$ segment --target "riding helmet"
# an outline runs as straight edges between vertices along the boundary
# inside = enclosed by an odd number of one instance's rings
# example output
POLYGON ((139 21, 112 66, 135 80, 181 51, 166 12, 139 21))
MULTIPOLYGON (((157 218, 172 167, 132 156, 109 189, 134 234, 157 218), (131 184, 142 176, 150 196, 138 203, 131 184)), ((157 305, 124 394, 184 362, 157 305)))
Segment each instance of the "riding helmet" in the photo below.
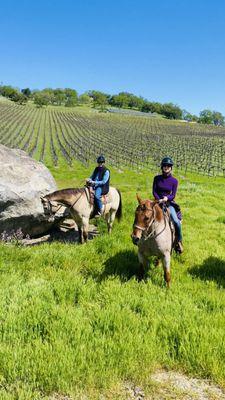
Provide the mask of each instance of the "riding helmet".
POLYGON ((171 166, 172 167, 174 163, 173 164, 173 160, 169 157, 166 157, 162 159, 161 163, 161 167, 163 167, 165 165, 171 166))
POLYGON ((105 163, 105 157, 102 155, 100 155, 97 159, 97 163, 105 163))

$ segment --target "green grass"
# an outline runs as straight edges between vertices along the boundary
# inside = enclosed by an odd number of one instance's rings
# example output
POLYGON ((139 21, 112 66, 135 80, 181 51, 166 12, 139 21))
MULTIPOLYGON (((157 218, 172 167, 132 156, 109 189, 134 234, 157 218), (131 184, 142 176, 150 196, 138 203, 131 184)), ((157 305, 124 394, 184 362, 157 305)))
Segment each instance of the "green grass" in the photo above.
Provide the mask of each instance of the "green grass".
MULTIPOLYGON (((99 399, 101 394, 107 399, 123 398, 120 391, 124 382, 132 382, 143 387, 147 394, 151 389, 149 378, 151 372, 160 367, 182 371, 192 376, 207 377, 225 388, 225 197, 223 178, 207 178, 194 175, 178 176, 180 184, 177 201, 181 204, 184 216, 183 227, 185 252, 182 257, 172 256, 172 285, 170 291, 165 288, 162 268, 151 265, 144 282, 138 282, 135 276, 138 268, 137 248, 133 246, 130 237, 136 204, 135 194, 137 190, 144 197, 150 196, 153 175, 146 170, 138 173, 127 171, 121 173, 112 168, 112 184, 122 190, 124 214, 121 224, 115 224, 111 237, 107 236, 105 225, 99 221, 100 235, 86 245, 64 244, 58 242, 31 247, 0 245, 0 399, 49 399, 55 393, 81 399, 86 395, 90 399, 99 399)), ((74 162, 73 167, 62 166, 51 169, 60 187, 81 186, 85 177, 89 176, 92 166, 88 170, 74 162)))

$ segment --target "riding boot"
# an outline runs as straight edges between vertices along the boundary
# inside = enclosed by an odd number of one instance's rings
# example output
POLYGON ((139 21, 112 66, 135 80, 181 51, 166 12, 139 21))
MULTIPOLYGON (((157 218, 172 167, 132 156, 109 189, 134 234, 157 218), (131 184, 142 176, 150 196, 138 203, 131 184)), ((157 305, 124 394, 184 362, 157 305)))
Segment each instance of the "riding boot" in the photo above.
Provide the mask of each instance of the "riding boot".
POLYGON ((174 246, 173 246, 176 253, 179 254, 183 253, 183 246, 182 241, 179 241, 176 235, 174 243, 174 246))
POLYGON ((173 247, 176 253, 179 254, 183 253, 183 246, 182 241, 178 239, 178 234, 176 226, 174 224, 175 230, 175 237, 173 245, 173 247))
POLYGON ((180 254, 183 253, 183 246, 182 241, 178 241, 177 243, 178 251, 176 251, 180 254))
POLYGON ((99 209, 95 216, 95 218, 99 218, 103 216, 104 212, 103 214, 103 207, 100 211, 99 209))

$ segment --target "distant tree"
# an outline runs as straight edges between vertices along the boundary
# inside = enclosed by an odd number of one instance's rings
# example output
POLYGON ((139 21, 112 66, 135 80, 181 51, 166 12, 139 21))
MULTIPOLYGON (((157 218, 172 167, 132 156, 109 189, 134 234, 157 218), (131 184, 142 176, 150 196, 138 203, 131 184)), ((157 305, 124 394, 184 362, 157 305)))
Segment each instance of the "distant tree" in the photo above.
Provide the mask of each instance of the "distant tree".
POLYGON ((182 110, 182 119, 187 121, 190 122, 198 122, 198 118, 199 119, 196 115, 192 114, 189 112, 185 110, 182 110))
POLYGON ((53 104, 60 105, 64 104, 66 101, 66 95, 64 90, 62 89, 56 88, 58 89, 53 89, 53 95, 54 97, 53 104))
POLYGON ((143 105, 145 100, 142 97, 133 95, 134 96, 131 96, 128 103, 128 107, 132 108, 136 108, 140 110, 141 110, 141 109, 143 105))
POLYGON ((1 86, 0 89, 0 94, 5 97, 10 99, 13 95, 16 95, 14 94, 19 92, 14 88, 10 86, 1 86))
POLYGON ((31 90, 29 88, 25 88, 21 90, 21 93, 25 95, 25 96, 29 98, 31 95, 31 90))
POLYGON ((182 119, 182 111, 178 106, 173 104, 174 103, 164 103, 166 104, 162 104, 161 112, 159 112, 167 117, 165 118, 172 119, 182 119))
POLYGON ((72 107, 76 106, 78 102, 78 98, 77 91, 73 89, 67 88, 65 90, 64 88, 65 98, 66 96, 65 105, 68 107, 72 107))
POLYGON ((107 106, 109 104, 109 100, 110 96, 102 92, 98 91, 92 91, 88 92, 88 94, 93 100, 93 107, 100 107, 101 110, 104 110, 107 106))
POLYGON ((41 107, 46 105, 46 107, 49 103, 49 98, 47 93, 45 93, 42 91, 43 92, 39 92, 35 93, 34 98, 34 104, 38 106, 36 107, 41 107))
POLYGON ((217 111, 213 111, 212 118, 213 116, 213 121, 214 125, 219 126, 224 126, 225 119, 223 115, 221 115, 223 114, 217 111))
POLYGON ((92 97, 91 97, 86 93, 84 93, 80 95, 78 100, 80 104, 89 104, 93 101, 92 97))
POLYGON ((141 111, 146 112, 148 112, 162 114, 162 104, 157 102, 150 102, 146 100, 145 100, 141 109, 141 111))
POLYGON ((46 99, 48 103, 48 104, 57 105, 57 100, 55 96, 54 90, 51 88, 46 88, 41 91, 38 92, 43 94, 43 95, 46 99))
POLYGON ((77 97, 68 97, 65 103, 65 106, 68 107, 75 107, 78 103, 77 97))
POLYGON ((216 111, 212 111, 208 109, 205 109, 200 112, 199 122, 205 124, 213 124, 217 126, 223 126, 225 121, 224 117, 221 112, 216 111))
POLYGON ((19 104, 25 104, 27 100, 27 97, 22 93, 18 90, 10 86, 1 86, 0 89, 0 94, 5 97, 19 104))
POLYGON ((21 105, 24 104, 28 101, 28 99, 24 94, 19 92, 15 92, 15 93, 11 95, 10 99, 16 103, 21 104, 21 105))
POLYGON ((199 122, 203 124, 213 124, 213 112, 211 110, 207 109, 203 110, 202 110, 199 115, 199 122))
POLYGON ((128 106, 128 101, 129 101, 126 95, 123 94, 125 93, 119 93, 119 94, 111 96, 110 100, 109 101, 110 105, 115 106, 113 107, 123 108, 127 108, 128 106))

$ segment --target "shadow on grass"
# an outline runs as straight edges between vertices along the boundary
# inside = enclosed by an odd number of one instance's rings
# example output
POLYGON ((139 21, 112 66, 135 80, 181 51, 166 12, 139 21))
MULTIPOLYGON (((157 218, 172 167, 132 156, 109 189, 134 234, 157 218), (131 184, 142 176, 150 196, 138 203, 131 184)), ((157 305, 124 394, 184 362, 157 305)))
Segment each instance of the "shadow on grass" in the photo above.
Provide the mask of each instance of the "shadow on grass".
POLYGON ((106 279, 110 276, 119 276, 122 282, 126 281, 130 279, 134 276, 137 276, 139 268, 139 264, 137 254, 133 251, 129 250, 125 250, 120 252, 113 256, 109 258, 108 258, 104 264, 104 270, 98 278, 99 282, 106 279))
POLYGON ((194 277, 206 281, 212 281, 216 282, 219 286, 221 286, 225 288, 225 261, 220 259, 216 257, 210 257, 205 260, 203 264, 193 266, 193 267, 188 269, 188 273, 194 277))
MULTIPOLYGON (((48 232, 50 233, 40 236, 36 238, 26 239, 22 240, 22 244, 26 246, 35 246, 40 245, 44 243, 52 243, 56 242, 65 243, 70 243, 79 244, 79 235, 78 230, 72 229, 65 231, 55 228, 48 232)), ((91 229, 89 230, 88 235, 88 240, 92 240, 94 238, 98 235, 97 229, 91 229)))

